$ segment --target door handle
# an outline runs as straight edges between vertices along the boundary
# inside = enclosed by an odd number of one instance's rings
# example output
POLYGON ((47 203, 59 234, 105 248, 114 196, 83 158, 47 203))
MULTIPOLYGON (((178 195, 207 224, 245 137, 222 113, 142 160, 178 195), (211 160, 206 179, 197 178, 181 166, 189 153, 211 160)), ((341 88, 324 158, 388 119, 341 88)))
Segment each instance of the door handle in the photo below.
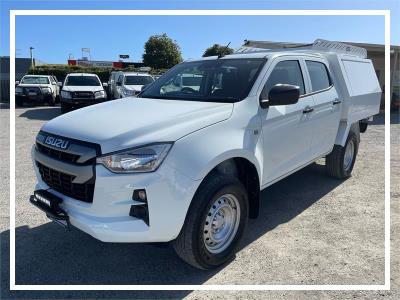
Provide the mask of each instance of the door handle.
POLYGON ((308 106, 303 110, 303 114, 312 113, 310 112, 314 111, 314 108, 308 106))
POLYGON ((336 99, 331 103, 334 105, 340 104, 342 101, 338 99, 336 99))

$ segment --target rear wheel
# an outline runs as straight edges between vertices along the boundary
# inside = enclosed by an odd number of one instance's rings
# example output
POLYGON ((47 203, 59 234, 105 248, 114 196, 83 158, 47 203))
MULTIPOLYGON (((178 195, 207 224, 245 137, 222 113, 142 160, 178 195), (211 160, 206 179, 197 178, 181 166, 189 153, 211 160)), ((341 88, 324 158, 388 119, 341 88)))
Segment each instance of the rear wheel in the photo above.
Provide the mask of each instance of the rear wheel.
POLYGON ((241 239, 247 223, 248 213, 248 205, 247 192, 239 180, 234 177, 229 177, 216 174, 209 178, 202 184, 194 197, 183 227, 177 239, 173 242, 173 246, 177 254, 186 262, 197 268, 204 269, 211 269, 220 266, 229 260, 234 254, 241 239))
POLYGON ((326 156, 326 168, 329 175, 339 179, 343 179, 351 176, 351 173, 355 163, 356 157, 358 150, 358 145, 359 143, 356 134, 350 131, 344 147, 339 145, 334 145, 334 149, 330 154, 326 156))

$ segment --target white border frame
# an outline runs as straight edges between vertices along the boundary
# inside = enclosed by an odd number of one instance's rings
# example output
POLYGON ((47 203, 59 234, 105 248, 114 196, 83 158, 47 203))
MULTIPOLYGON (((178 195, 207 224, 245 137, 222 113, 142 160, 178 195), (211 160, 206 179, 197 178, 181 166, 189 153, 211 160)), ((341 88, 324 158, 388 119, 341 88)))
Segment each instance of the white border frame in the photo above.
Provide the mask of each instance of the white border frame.
POLYGON ((390 95, 389 91, 390 83, 390 10, 10 10, 10 132, 10 290, 298 290, 374 290, 390 290, 390 113, 385 113, 385 223, 385 273, 383 285, 231 285, 113 285, 15 285, 15 278, 15 86, 13 82, 15 75, 15 16, 20 15, 114 15, 173 15, 178 16, 191 15, 195 16, 206 15, 243 15, 247 16, 256 15, 300 15, 304 16, 313 15, 377 15, 384 16, 385 28, 385 107, 390 108, 390 95))

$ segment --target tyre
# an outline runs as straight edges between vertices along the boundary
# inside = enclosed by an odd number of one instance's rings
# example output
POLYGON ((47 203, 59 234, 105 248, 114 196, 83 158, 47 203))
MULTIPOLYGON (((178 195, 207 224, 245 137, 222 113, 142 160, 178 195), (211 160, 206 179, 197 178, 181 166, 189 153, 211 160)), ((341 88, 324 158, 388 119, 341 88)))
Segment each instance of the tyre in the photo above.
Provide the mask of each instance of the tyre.
POLYGON ((23 106, 23 98, 21 97, 16 97, 15 101, 16 99, 16 106, 21 107, 23 106))
POLYGON ((216 173, 201 184, 193 199, 187 215, 185 222, 177 239, 173 241, 173 246, 178 256, 187 263, 199 269, 210 269, 215 268, 223 264, 232 258, 236 251, 245 229, 248 217, 248 199, 246 190, 240 181, 234 177, 229 177, 216 173))
POLYGON ((56 100, 54 96, 52 95, 48 95, 47 97, 47 101, 50 107, 51 106, 55 106, 56 100))
POLYGON ((368 125, 368 123, 366 122, 360 122, 359 125, 360 131, 361 133, 365 133, 367 129, 368 125))
POLYGON ((71 109, 71 107, 67 104, 63 102, 61 102, 61 114, 64 114, 70 111, 71 109))
POLYGON ((358 147, 359 143, 356 135, 354 132, 350 131, 344 147, 338 145, 334 145, 333 151, 328 155, 326 157, 326 165, 327 173, 331 176, 340 179, 342 179, 350 177, 353 168, 356 160, 356 156, 358 151, 358 147))

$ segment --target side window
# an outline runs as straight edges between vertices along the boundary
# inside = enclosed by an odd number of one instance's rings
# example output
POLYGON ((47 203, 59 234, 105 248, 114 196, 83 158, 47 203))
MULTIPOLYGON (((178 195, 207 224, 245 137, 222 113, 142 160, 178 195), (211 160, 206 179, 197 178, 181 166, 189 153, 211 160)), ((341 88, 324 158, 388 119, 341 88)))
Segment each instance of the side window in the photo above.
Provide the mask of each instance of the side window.
POLYGON ((285 61, 278 62, 269 76, 269 77, 262 91, 261 95, 263 99, 267 99, 269 92, 274 85, 279 84, 289 84, 299 86, 300 90, 300 95, 305 94, 305 87, 300 65, 297 60, 289 60, 285 61))
POLYGON ((54 85, 57 84, 57 83, 54 76, 51 76, 50 79, 51 79, 51 83, 54 85))
POLYGON ((329 88, 331 85, 331 81, 326 67, 324 63, 313 61, 306 61, 306 65, 309 73, 312 87, 312 92, 323 90, 329 88))

